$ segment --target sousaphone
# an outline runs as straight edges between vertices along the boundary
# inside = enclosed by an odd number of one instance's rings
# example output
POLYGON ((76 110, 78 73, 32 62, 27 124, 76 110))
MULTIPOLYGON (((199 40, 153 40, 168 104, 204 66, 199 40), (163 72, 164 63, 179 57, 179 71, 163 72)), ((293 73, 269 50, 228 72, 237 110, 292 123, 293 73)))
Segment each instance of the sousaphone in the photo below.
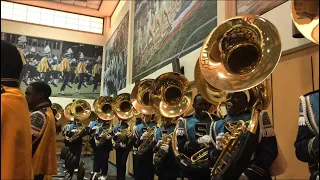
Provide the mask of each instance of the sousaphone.
POLYGON ((113 110, 113 106, 114 106, 113 102, 113 98, 109 96, 100 96, 94 101, 93 106, 95 114, 101 119, 104 120, 111 120, 115 118, 115 114, 113 110))
POLYGON ((52 103, 51 108, 55 116, 56 120, 60 120, 62 117, 64 113, 64 110, 61 105, 60 105, 56 103, 52 103))
POLYGON ((153 108, 157 113, 163 115, 161 116, 172 118, 180 116, 186 112, 191 105, 192 99, 192 92, 190 84, 186 77, 181 74, 173 72, 169 72, 161 75, 154 80, 153 89, 151 96, 153 108))
POLYGON ((128 93, 123 93, 116 96, 116 98, 114 100, 114 110, 116 114, 120 119, 124 120, 128 120, 132 118, 134 116, 133 111, 132 105, 130 101, 130 94, 128 93))
POLYGON ((152 88, 154 80, 152 79, 147 79, 139 81, 138 81, 135 85, 131 93, 131 98, 130 96, 131 102, 131 103, 135 109, 136 110, 140 113, 142 114, 149 115, 155 114, 155 110, 153 108, 151 98, 152 88))
POLYGON ((69 121, 73 121, 74 120, 74 116, 71 111, 71 109, 72 103, 71 103, 67 105, 64 110, 64 114, 65 118, 69 121))
POLYGON ((297 28, 303 35, 305 37, 311 41, 319 45, 319 0, 291 0, 291 16, 294 23, 297 28))
POLYGON ((74 118, 75 118, 81 121, 86 119, 90 116, 91 112, 91 108, 90 104, 86 101, 84 100, 77 100, 73 102, 70 108, 71 110, 72 115, 73 113, 74 118))

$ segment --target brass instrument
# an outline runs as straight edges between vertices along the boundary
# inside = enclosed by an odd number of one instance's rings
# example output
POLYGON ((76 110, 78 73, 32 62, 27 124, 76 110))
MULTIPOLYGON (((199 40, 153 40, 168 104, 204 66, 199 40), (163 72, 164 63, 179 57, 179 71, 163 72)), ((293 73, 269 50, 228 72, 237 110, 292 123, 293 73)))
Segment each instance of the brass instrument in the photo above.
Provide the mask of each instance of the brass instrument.
MULTIPOLYGON (((136 83, 131 93, 131 102, 135 110, 142 114, 149 115, 155 114, 155 111, 152 105, 151 97, 152 91, 152 86, 155 80, 151 79, 146 79, 136 83)), ((150 128, 148 128, 146 137, 143 141, 139 146, 137 150, 138 155, 143 153, 149 149, 154 137, 154 131, 156 127, 155 125, 154 127, 150 128)))
POLYGON ((303 35, 305 37, 311 41, 319 45, 319 1, 317 0, 291 0, 291 16, 294 23, 297 28, 303 35))
POLYGON ((268 95, 270 88, 266 87, 261 83, 272 73, 279 61, 281 54, 281 40, 278 32, 275 26, 270 22, 262 17, 250 15, 238 16, 227 20, 212 31, 205 41, 200 54, 199 63, 201 74, 203 77, 202 82, 221 91, 234 92, 244 91, 249 89, 254 92, 256 102, 252 110, 251 120, 246 123, 242 120, 232 123, 224 121, 225 127, 231 133, 227 137, 227 143, 222 151, 211 172, 212 179, 237 179, 247 166, 243 164, 239 168, 238 162, 249 163, 252 154, 255 150, 255 146, 248 146, 249 142, 257 142, 257 137, 256 133, 258 124, 258 110, 267 108, 270 96, 268 95))
POLYGON ((67 105, 64 110, 64 114, 65 118, 69 121, 73 121, 74 119, 73 115, 71 111, 71 109, 72 103, 71 103, 67 105))
POLYGON ((113 98, 108 96, 100 96, 94 101, 93 106, 95 114, 101 119, 104 120, 111 120, 115 118, 115 114, 113 110, 113 98))
MULTIPOLYGON (((132 118, 134 115, 134 111, 132 106, 130 102, 130 94, 128 93, 121 93, 123 94, 119 94, 114 100, 114 111, 117 117, 121 119, 122 120, 127 120, 128 126, 129 124, 128 120, 132 118)), ((117 139, 117 140, 112 143, 115 145, 116 145, 120 143, 120 142, 124 143, 128 143, 130 142, 130 138, 132 135, 131 129, 129 125, 128 128, 124 129, 120 129, 120 134, 117 139)))
MULTIPOLYGON (((99 118, 103 120, 107 120, 109 121, 115 118, 115 114, 113 110, 113 98, 108 96, 100 96, 94 101, 93 105, 94 111, 99 118)), ((101 128, 102 132, 101 136, 99 136, 100 134, 98 130, 97 136, 94 137, 96 145, 98 146, 102 144, 107 140, 106 137, 112 133, 113 129, 113 127, 111 123, 110 123, 108 129, 103 129, 102 125, 101 128)))
POLYGON ((153 106, 157 113, 162 115, 162 116, 171 118, 179 116, 185 113, 191 105, 192 99, 192 92, 190 84, 188 80, 181 74, 173 72, 169 72, 161 75, 154 80, 153 89, 151 96, 153 106))
POLYGON ((167 154, 165 151, 160 148, 161 146, 165 144, 165 145, 169 145, 170 144, 172 139, 172 134, 174 133, 169 133, 171 134, 164 134, 162 138, 161 137, 162 142, 160 143, 158 143, 157 148, 159 149, 158 151, 154 153, 153 160, 154 164, 160 164, 160 163, 167 154))
POLYGON ((134 114, 133 113, 133 109, 130 100, 130 94, 128 93, 123 93, 116 96, 116 98, 114 100, 114 109, 115 113, 119 118, 123 120, 127 120, 132 118, 134 114))
MULTIPOLYGON (((87 101, 83 100, 77 100, 73 102, 70 107, 71 113, 75 119, 79 120, 81 121, 86 119, 90 116, 91 112, 91 108, 89 103, 87 101)), ((85 132, 85 128, 82 124, 74 133, 71 138, 67 139, 71 142, 72 142, 80 136, 84 134, 85 132)))
POLYGON ((61 119, 63 114, 64 114, 64 110, 61 105, 57 104, 58 103, 53 103, 51 106, 51 108, 54 114, 56 119, 59 120, 61 119))

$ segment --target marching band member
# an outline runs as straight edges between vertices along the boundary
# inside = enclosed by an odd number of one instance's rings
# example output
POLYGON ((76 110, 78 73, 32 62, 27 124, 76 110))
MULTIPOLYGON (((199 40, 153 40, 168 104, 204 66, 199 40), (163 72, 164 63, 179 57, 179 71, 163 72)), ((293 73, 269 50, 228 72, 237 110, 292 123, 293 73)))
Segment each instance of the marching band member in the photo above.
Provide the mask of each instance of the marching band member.
POLYGON ((50 78, 50 73, 51 69, 49 64, 48 62, 48 58, 51 52, 51 50, 49 46, 47 45, 44 50, 43 55, 44 53, 44 57, 41 60, 37 68, 37 70, 41 75, 44 79, 44 82, 47 83, 49 82, 50 78))
POLYGON ((32 150, 34 177, 35 180, 43 180, 45 175, 56 175, 57 173, 56 145, 56 131, 55 120, 51 106, 51 102, 49 98, 52 92, 50 87, 47 83, 41 82, 34 82, 28 86, 25 93, 29 108, 32 112, 30 115, 32 131, 32 150))
POLYGON ((155 151, 153 162, 155 163, 156 169, 156 176, 157 174, 159 180, 176 180, 180 175, 180 169, 178 165, 175 161, 175 158, 172 151, 170 146, 171 142, 165 143, 163 141, 164 135, 168 135, 172 134, 175 128, 175 124, 173 122, 174 119, 170 118, 162 117, 161 116, 162 126, 157 128, 155 132, 155 140, 157 144, 156 145, 153 150, 155 151), (162 158, 164 159, 155 159, 155 156, 160 149, 166 153, 166 155, 162 158))
MULTIPOLYGON (((87 133, 88 136, 89 134, 89 142, 92 148, 93 152, 94 156, 95 155, 96 145, 95 146, 94 134, 96 130, 92 128, 95 128, 93 127, 99 126, 100 122, 101 124, 101 119, 98 117, 97 119, 90 121, 89 125, 88 126, 86 131, 87 133)), ((94 162, 93 165, 94 167, 94 162)))
POLYGON ((59 69, 59 65, 57 56, 55 56, 52 58, 52 62, 50 63, 51 65, 51 76, 53 80, 52 84, 53 83, 54 84, 58 84, 59 75, 60 75, 59 69))
POLYGON ((114 126, 113 132, 114 136, 113 139, 115 142, 114 147, 116 151, 116 160, 117 176, 117 180, 125 180, 126 168, 126 164, 128 155, 131 149, 131 145, 130 141, 131 137, 128 137, 123 143, 122 140, 119 140, 121 134, 121 130, 124 130, 130 128, 128 122, 127 124, 126 120, 123 120, 118 117, 119 122, 118 124, 114 126))
MULTIPOLYGON (((155 167, 153 163, 153 147, 151 147, 151 148, 141 154, 137 153, 136 163, 135 161, 136 165, 135 171, 136 170, 134 173, 135 179, 140 180, 138 179, 143 179, 148 180, 146 179, 152 180, 154 179, 155 169, 155 167)), ((142 118, 143 122, 135 127, 134 136, 134 145, 137 149, 145 139, 147 134, 148 134, 148 129, 153 127, 157 125, 157 124, 154 120, 154 115, 142 115, 142 118)))
MULTIPOLYGON (((193 108, 195 109, 195 113, 189 117, 181 118, 178 125, 177 134, 178 145, 179 151, 187 155, 191 155, 197 152, 204 146, 209 146, 211 142, 211 139, 209 135, 210 130, 210 126, 213 119, 210 118, 216 118, 215 116, 211 116, 206 112, 211 108, 212 104, 208 102, 198 93, 194 98, 193 108)), ((205 180, 210 179, 210 172, 209 168, 196 170, 190 169, 182 169, 182 174, 190 180, 201 179, 205 180)))
MULTIPOLYGON (((67 125, 67 134, 66 138, 69 144, 70 151, 76 158, 76 166, 77 168, 79 166, 80 158, 82 150, 82 139, 85 135, 85 132, 84 127, 80 120, 74 118, 73 123, 67 125)), ((78 172, 78 170, 76 167, 75 171, 76 172, 78 172)))
MULTIPOLYGON (((137 164, 138 160, 137 149, 134 145, 132 149, 133 163, 133 172, 136 172, 138 167, 138 162, 137 164)), ((133 128, 133 132, 135 132, 135 128, 138 127, 136 126, 142 123, 142 121, 141 117, 136 117, 136 123, 134 127, 133 128)), ((134 140, 134 137, 133 138, 134 140)))
POLYGON ((69 58, 73 52, 72 51, 70 47, 67 52, 66 54, 65 52, 65 56, 63 60, 61 61, 60 66, 60 70, 62 74, 63 78, 63 83, 60 89, 59 95, 60 94, 65 94, 64 91, 66 86, 67 86, 70 79, 71 68, 69 62, 69 58))
POLYGON ((71 123, 72 125, 73 123, 73 121, 72 120, 68 120, 68 122, 62 129, 62 134, 64 141, 64 143, 66 147, 69 147, 69 141, 67 140, 70 135, 69 127, 71 123))
POLYGON ((99 119, 100 123, 99 123, 92 129, 96 129, 94 134, 94 138, 96 147, 96 152, 94 156, 94 170, 93 168, 94 173, 99 173, 101 169, 101 180, 105 180, 107 178, 108 170, 108 163, 110 151, 112 151, 113 147, 112 142, 112 136, 109 131, 110 128, 112 128, 112 125, 110 120, 103 120, 99 119))
POLYGON ((101 56, 98 56, 97 61, 96 59, 96 63, 93 67, 92 71, 92 75, 94 78, 94 83, 93 92, 95 92, 97 90, 98 84, 99 83, 101 82, 101 63, 100 65, 101 60, 101 56))
POLYGON ((79 58, 79 62, 76 68, 75 73, 77 77, 78 75, 79 79, 79 80, 77 88, 76 93, 80 93, 81 86, 84 85, 86 87, 84 84, 84 79, 86 75, 86 68, 84 62, 84 56, 82 52, 81 53, 79 58))
MULTIPOLYGON (((259 119, 260 132, 261 141, 258 142, 256 150, 250 161, 249 166, 247 167, 239 178, 240 179, 252 179, 271 180, 270 168, 272 164, 278 155, 278 150, 277 141, 273 131, 272 125, 270 120, 266 111, 261 111, 263 112, 262 119, 259 119)), ((227 98, 227 115, 224 119, 228 122, 234 122, 238 120, 248 121, 251 119, 252 101, 250 101, 250 93, 246 93, 242 91, 243 92, 228 93, 227 98)), ((211 160, 215 162, 219 154, 223 149, 222 145, 226 143, 225 137, 227 133, 228 133, 223 120, 219 120, 213 123, 212 129, 213 138, 216 142, 216 146, 212 148, 210 153, 211 160)))
POLYGON ((308 163, 310 174, 311 172, 310 180, 314 180, 319 179, 319 90, 317 90, 306 94, 300 97, 300 108, 299 127, 297 137, 294 145, 296 149, 296 155, 299 160, 303 162, 307 162, 308 163))
POLYGON ((20 72, 22 71, 23 65, 22 58, 19 52, 15 46, 5 41, 1 40, 1 148, 1 179, 33 179, 32 168, 32 139, 30 135, 31 124, 29 115, 27 102, 19 87, 18 83, 20 72))

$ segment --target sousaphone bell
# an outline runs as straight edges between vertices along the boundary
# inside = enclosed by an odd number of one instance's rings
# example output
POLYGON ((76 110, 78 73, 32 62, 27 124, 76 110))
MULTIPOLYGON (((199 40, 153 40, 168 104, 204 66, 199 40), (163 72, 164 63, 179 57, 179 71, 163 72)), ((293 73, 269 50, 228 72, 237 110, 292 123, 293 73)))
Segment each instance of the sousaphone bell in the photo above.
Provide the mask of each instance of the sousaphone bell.
POLYGON ((268 20, 258 16, 252 15, 247 15, 245 16, 238 16, 227 20, 212 31, 206 39, 203 46, 200 54, 199 63, 200 69, 203 76, 207 83, 217 89, 229 92, 235 92, 247 90, 259 84, 269 76, 275 68, 279 61, 281 54, 281 39, 275 26, 268 20))
POLYGON ((64 110, 61 105, 60 105, 56 103, 52 103, 51 108, 55 116, 56 120, 60 120, 62 117, 64 113, 64 110))
POLYGON ((156 111, 160 114, 165 117, 173 118, 181 115, 185 113, 191 105, 192 99, 192 92, 190 84, 188 80, 181 74, 173 72, 169 72, 161 75, 154 80, 153 90, 151 96, 153 106, 156 111))
POLYGON ((113 110, 113 98, 109 96, 100 96, 94 101, 93 106, 95 114, 101 119, 104 120, 111 120, 115 118, 115 114, 113 110))
POLYGON ((69 121, 73 121, 74 120, 74 116, 71 111, 71 109, 72 103, 71 103, 67 105, 64 110, 64 114, 65 118, 69 121))
POLYGON ((77 100, 73 102, 70 108, 71 110, 72 115, 73 113, 74 118, 75 118, 81 121, 86 119, 90 116, 91 112, 91 108, 90 104, 86 101, 84 100, 77 100))
POLYGON ((142 114, 149 115, 155 114, 155 110, 153 108, 151 98, 152 88, 154 80, 152 79, 147 79, 139 81, 135 84, 135 85, 131 93, 131 98, 130 96, 132 106, 133 106, 135 110, 142 114))
POLYGON ((132 118, 134 114, 133 115, 133 110, 132 105, 130 101, 130 94, 128 93, 123 93, 116 96, 116 98, 114 100, 114 109, 115 113, 119 118, 123 120, 127 120, 132 118))

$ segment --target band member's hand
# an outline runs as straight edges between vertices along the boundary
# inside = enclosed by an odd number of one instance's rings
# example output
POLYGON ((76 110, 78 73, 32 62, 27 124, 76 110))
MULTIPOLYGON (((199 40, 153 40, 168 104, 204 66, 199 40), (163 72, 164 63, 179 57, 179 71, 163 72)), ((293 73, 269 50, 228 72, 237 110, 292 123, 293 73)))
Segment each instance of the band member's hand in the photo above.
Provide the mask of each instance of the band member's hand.
POLYGON ((162 142, 162 140, 159 140, 156 145, 156 147, 159 147, 159 144, 163 143, 162 142))
POLYGON ((140 140, 144 140, 146 137, 148 133, 149 132, 144 132, 140 138, 140 140))
POLYGON ((76 129, 72 129, 71 132, 74 132, 72 133, 76 132, 76 129))
POLYGON ((112 139, 112 136, 109 134, 107 134, 106 139, 108 140, 112 139))
POLYGON ((163 144, 160 148, 164 151, 166 152, 164 153, 168 153, 169 149, 169 145, 165 144, 163 144))
POLYGON ((239 180, 249 180, 249 179, 243 172, 239 178, 239 180))
POLYGON ((227 143, 226 136, 230 134, 228 132, 226 133, 219 133, 217 137, 216 138, 216 149, 221 151, 227 143))
POLYGON ((122 132, 119 132, 115 133, 115 136, 119 136, 121 133, 122 132))
POLYGON ((124 143, 120 142, 119 145, 121 148, 126 148, 126 145, 124 143))
POLYGON ((211 139, 209 135, 205 135, 197 139, 198 144, 203 144, 208 145, 211 141, 211 139))

